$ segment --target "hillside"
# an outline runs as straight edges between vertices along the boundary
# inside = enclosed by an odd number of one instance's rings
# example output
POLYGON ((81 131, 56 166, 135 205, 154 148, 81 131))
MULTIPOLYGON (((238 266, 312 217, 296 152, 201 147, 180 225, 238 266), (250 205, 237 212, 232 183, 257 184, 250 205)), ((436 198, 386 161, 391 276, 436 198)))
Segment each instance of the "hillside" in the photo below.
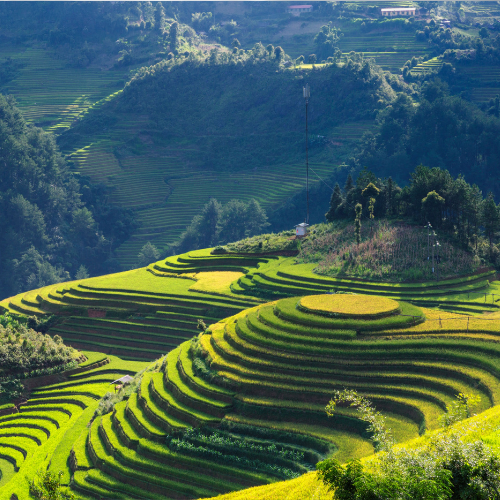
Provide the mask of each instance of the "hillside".
MULTIPOLYGON (((485 59, 456 56, 455 49, 474 50, 480 37, 474 23, 483 23, 496 12, 489 6, 470 2, 460 8, 454 4, 423 7, 417 19, 383 19, 378 12, 386 3, 349 2, 342 4, 319 3, 299 19, 287 14, 279 1, 248 5, 186 2, 182 4, 117 4, 95 5, 80 3, 40 6, 30 14, 24 7, 4 6, 2 13, 9 25, 0 44, 0 91, 14 95, 26 119, 56 134, 61 148, 85 190, 84 202, 104 216, 98 222, 109 240, 111 255, 103 272, 136 267, 138 253, 149 240, 165 253, 211 196, 224 203, 234 196, 235 187, 241 200, 257 199, 273 215, 270 220, 276 230, 286 228, 287 212, 299 213, 296 207, 304 186, 304 109, 300 90, 307 79, 313 91, 309 108, 311 177, 316 205, 327 202, 329 185, 368 164, 379 176, 399 176, 421 164, 446 167, 497 190, 497 179, 490 173, 498 147, 495 140, 479 141, 482 150, 473 154, 479 131, 468 133, 462 159, 448 152, 455 145, 446 139, 434 145, 433 138, 424 136, 405 138, 395 152, 378 131, 375 115, 393 101, 396 93, 409 94, 411 107, 420 101, 423 84, 438 77, 449 83, 451 91, 487 111, 496 93, 495 61, 489 59, 495 48, 495 30, 490 26, 483 41, 485 59), (341 33, 328 54, 314 37, 329 23, 341 33), (317 53, 317 66, 297 63, 296 57, 317 53), (104 227, 105 214, 127 221, 104 227), (438 26, 444 17, 453 21, 450 33, 438 26), (377 149, 372 136, 360 143, 363 132, 375 132, 377 149), (409 155, 404 148, 405 140, 415 144, 409 155), (169 33, 177 18, 175 43, 169 33), (327 55, 337 62, 321 65, 327 55), (22 22, 31 15, 43 21, 22 22), (280 48, 281 61, 276 59, 274 48, 280 48), (472 159, 477 168, 463 167, 472 159), (104 200, 114 208, 100 208, 104 200), (235 38, 240 47, 232 47, 235 38)), ((313 222, 320 222, 322 211, 312 208, 313 222)), ((496 122, 485 133, 488 138, 495 137, 496 122)), ((425 106, 417 119, 426 124, 425 110, 425 106)), ((478 119, 471 110, 466 119, 478 119)))
POLYGON ((0 205, 3 217, 0 223, 0 500, 46 500, 45 488, 57 489, 54 500, 334 499, 422 500, 493 499, 500 489, 500 446, 497 434, 500 416, 500 218, 498 164, 500 153, 500 79, 500 8, 491 2, 408 2, 396 5, 418 8, 414 18, 385 18, 380 10, 396 2, 314 2, 311 10, 294 17, 283 2, 83 2, 0 3, 3 30, 0 39, 0 205), (300 224, 305 218, 305 83, 312 89, 307 107, 310 221, 307 230, 300 224), (333 494, 321 479, 343 485, 333 494))
POLYGON ((308 74, 280 67, 261 47, 240 56, 219 57, 214 64, 211 58, 162 62, 137 74, 120 95, 61 136, 60 143, 65 151, 76 150, 70 157, 80 173, 117 186, 112 199, 134 210, 143 227, 117 253, 130 264, 147 239, 161 247, 173 243, 211 196, 222 202, 232 199, 236 188, 240 200, 256 198, 267 210, 277 206, 303 186, 304 109, 300 97, 305 80, 314 88, 315 97, 310 106, 311 144, 311 167, 320 177, 343 171, 335 166, 341 163, 351 138, 334 140, 325 138, 340 133, 359 137, 370 124, 376 109, 393 98, 394 93, 382 74, 367 64, 354 63, 341 68, 333 66, 308 74), (131 116, 141 116, 141 122, 126 130, 131 116), (106 139, 113 136, 119 137, 119 141, 106 139))
MULTIPOLYGON (((498 375, 496 368, 499 305, 495 299, 498 287, 493 269, 437 281, 410 283, 395 283, 340 277, 325 277, 311 272, 316 264, 298 263, 295 256, 272 255, 275 236, 269 235, 253 252, 214 254, 205 249, 166 259, 142 269, 47 287, 2 301, 0 306, 14 314, 56 314, 59 319, 48 331, 74 347, 98 351, 88 359, 122 358, 136 361, 119 361, 108 380, 117 380, 121 365, 149 367, 138 379, 127 399, 110 399, 88 430, 68 432, 68 440, 56 450, 57 462, 74 491, 83 498, 112 495, 150 497, 199 498, 270 483, 309 472, 317 461, 332 455, 342 460, 370 455, 373 450, 364 425, 350 408, 341 408, 329 419, 323 409, 334 389, 353 388, 370 397, 386 417, 399 443, 438 428, 440 416, 459 391, 480 397, 480 411, 498 404, 498 375), (200 319, 210 327, 193 339, 200 319), (202 472, 208 468, 216 472, 216 480, 202 472), (196 480, 187 471, 197 471, 196 480), (64 456, 72 456, 66 466, 64 456), (335 290, 337 294, 318 295, 335 290)), ((85 407, 93 408, 109 388, 95 385, 102 378, 74 379, 71 374, 65 381, 35 390, 27 404, 40 396, 60 405, 60 390, 67 391, 70 400, 94 394, 85 407)), ((274 487, 300 491, 315 489, 313 476, 307 475, 299 482, 274 487)), ((13 477, 0 493, 18 491, 20 484, 13 470, 5 477, 13 477)), ((249 241, 232 245, 248 249, 249 241)))

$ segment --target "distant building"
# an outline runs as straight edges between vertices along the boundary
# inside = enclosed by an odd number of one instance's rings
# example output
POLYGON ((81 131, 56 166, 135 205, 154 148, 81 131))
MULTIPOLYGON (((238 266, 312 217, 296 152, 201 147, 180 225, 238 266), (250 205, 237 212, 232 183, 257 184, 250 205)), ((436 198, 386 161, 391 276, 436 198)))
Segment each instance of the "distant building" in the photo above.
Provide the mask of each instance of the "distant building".
POLYGON ((305 223, 301 223, 295 226, 296 230, 296 236, 306 236, 308 232, 308 230, 309 224, 305 223))
POLYGON ((294 6, 290 6, 287 8, 287 12, 295 16, 300 16, 301 13, 312 12, 314 6, 310 5, 292 5, 294 6))
POLYGON ((416 14, 416 8, 382 8, 381 11, 382 16, 388 17, 403 16, 415 16, 416 14))

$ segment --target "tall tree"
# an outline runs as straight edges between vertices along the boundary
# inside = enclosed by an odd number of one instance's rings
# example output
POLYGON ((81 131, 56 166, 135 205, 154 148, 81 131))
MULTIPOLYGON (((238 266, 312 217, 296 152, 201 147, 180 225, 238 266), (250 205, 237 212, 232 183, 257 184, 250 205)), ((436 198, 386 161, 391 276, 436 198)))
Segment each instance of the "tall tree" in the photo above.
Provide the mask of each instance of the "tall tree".
POLYGON ((429 220, 434 227, 438 227, 441 225, 442 217, 442 210, 445 204, 445 199, 439 195, 436 191, 431 191, 422 200, 422 208, 426 216, 427 220, 429 220))
POLYGON ((224 206, 222 211, 219 223, 219 230, 218 237, 220 242, 225 243, 241 240, 245 235, 245 221, 247 209, 246 204, 240 200, 233 199, 224 206))
POLYGON ((338 181, 335 186, 331 196, 330 201, 329 211, 325 215, 326 220, 329 222, 333 222, 335 220, 336 212, 338 208, 343 202, 343 198, 341 190, 338 181))
POLYGON ((155 31, 162 33, 164 29, 165 19, 165 10, 161 2, 157 2, 155 9, 154 18, 155 22, 154 27, 155 31))
POLYGON ((175 22, 170 26, 169 34, 169 38, 170 50, 174 52, 177 48, 178 42, 178 31, 179 27, 177 22, 175 22))
POLYGON ((387 181, 387 185, 386 192, 387 190, 386 201, 386 214, 388 217, 392 216, 393 212, 394 204, 394 183, 392 177, 390 176, 387 181))
POLYGON ((483 202, 482 209, 482 223, 483 225, 490 244, 490 256, 492 253, 493 239, 494 233, 500 230, 500 217, 499 210, 494 200, 493 194, 490 192, 486 198, 483 202))
POLYGON ((261 233, 264 229, 270 225, 267 221, 267 216, 265 210, 261 206, 257 200, 251 199, 247 206, 246 212, 245 231, 245 235, 250 237, 261 233))
POLYGON ((200 248, 209 247, 215 245, 217 236, 218 224, 221 216, 222 208, 221 204, 215 199, 212 197, 202 210, 197 224, 198 230, 198 245, 200 248))
POLYGON ((355 232, 357 245, 359 245, 361 241, 361 224, 362 206, 359 202, 355 207, 355 232))
POLYGON ((160 253, 156 246, 152 244, 148 241, 142 248, 138 255, 138 263, 139 267, 143 267, 147 266, 152 263, 158 261, 160 258, 160 253))

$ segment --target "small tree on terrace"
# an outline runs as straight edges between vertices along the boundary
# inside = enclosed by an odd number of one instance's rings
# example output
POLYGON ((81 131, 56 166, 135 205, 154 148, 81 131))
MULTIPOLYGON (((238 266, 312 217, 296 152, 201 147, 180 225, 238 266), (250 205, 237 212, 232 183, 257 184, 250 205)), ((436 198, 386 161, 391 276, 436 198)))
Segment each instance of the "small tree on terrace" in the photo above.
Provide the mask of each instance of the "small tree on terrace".
POLYGON ((147 242, 142 248, 138 255, 138 263, 140 267, 144 267, 155 261, 159 260, 160 256, 160 252, 154 245, 149 242, 147 242))

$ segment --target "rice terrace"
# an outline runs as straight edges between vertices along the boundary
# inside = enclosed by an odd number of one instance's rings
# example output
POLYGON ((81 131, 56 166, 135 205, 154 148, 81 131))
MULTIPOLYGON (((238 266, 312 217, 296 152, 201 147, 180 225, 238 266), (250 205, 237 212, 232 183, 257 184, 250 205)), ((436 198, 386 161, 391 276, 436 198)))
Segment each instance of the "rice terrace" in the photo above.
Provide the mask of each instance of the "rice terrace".
POLYGON ((500 83, 500 5, 497 1, 275 2, 39 2, 0 2, 0 500, 198 500, 500 500, 500 83))

